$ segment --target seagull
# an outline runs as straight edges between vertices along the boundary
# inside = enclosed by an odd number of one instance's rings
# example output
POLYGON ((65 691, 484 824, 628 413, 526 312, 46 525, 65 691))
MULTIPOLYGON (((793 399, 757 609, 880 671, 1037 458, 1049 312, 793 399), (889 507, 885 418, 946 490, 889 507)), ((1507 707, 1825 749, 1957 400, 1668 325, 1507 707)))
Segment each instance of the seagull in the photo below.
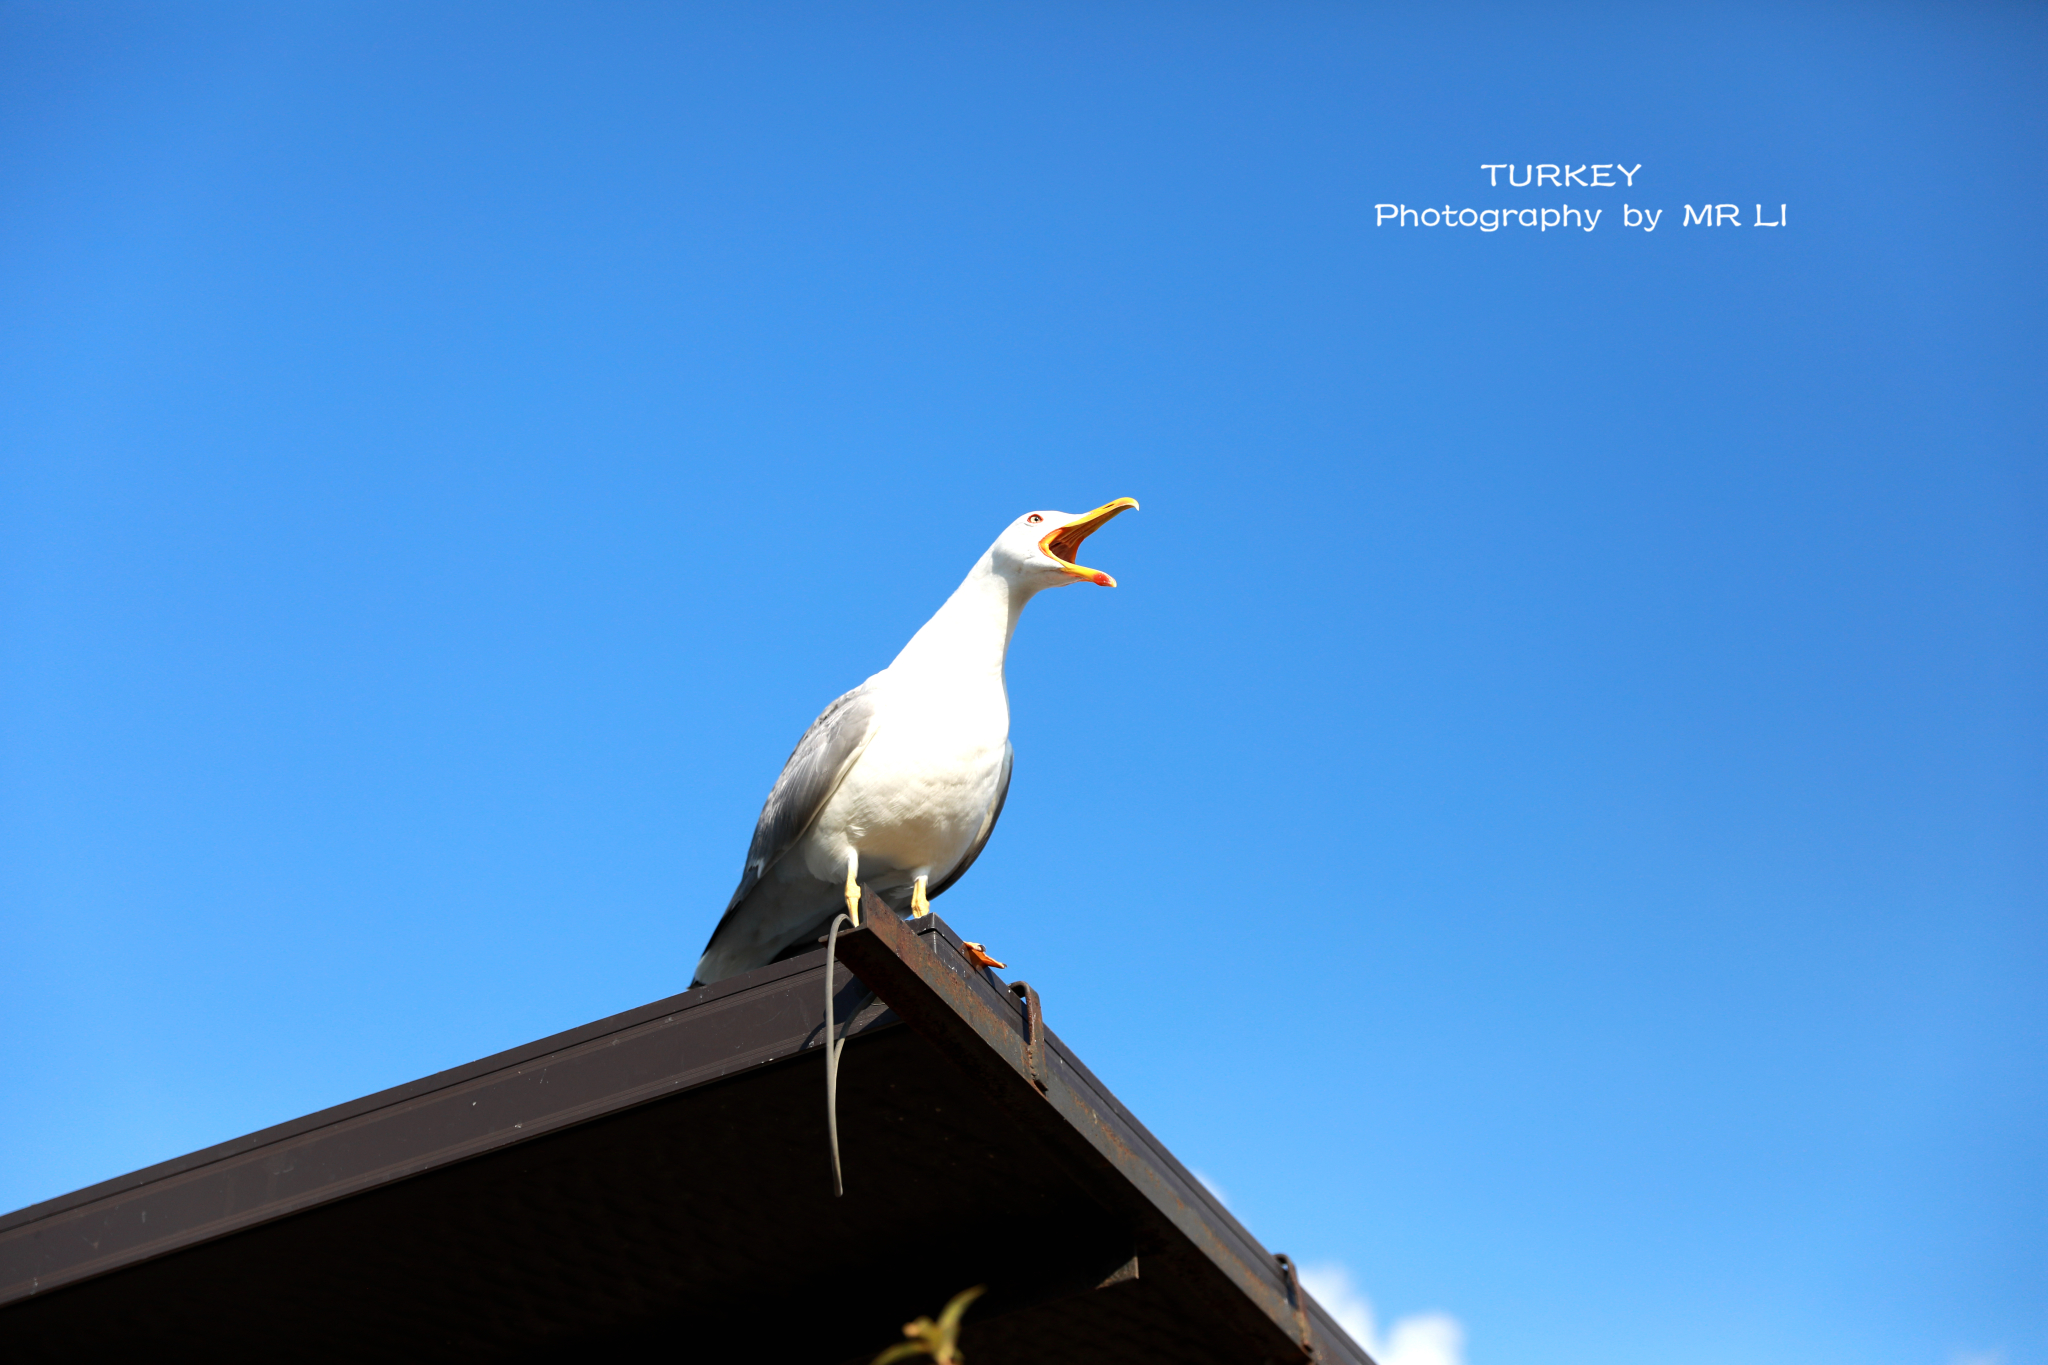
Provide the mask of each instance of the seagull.
POLYGON ((857 928, 863 886, 899 915, 919 917, 975 863, 1003 810, 1013 768, 1004 662, 1019 613, 1038 591, 1083 581, 1114 588, 1111 575, 1075 563, 1081 542, 1115 516, 1139 504, 1126 496, 1080 515, 1040 510, 1021 515, 1001 533, 954 592, 886 667, 832 702, 805 732, 767 797, 755 828, 741 880, 695 968, 692 987, 713 983, 808 947, 842 909, 857 928))

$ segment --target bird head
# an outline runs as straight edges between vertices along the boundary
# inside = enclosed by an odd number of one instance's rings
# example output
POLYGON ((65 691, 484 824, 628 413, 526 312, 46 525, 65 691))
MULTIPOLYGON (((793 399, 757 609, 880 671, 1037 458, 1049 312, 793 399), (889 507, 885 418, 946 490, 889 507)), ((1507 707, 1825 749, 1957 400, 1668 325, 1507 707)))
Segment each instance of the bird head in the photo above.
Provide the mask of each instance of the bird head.
POLYGON ((1081 542, 1116 515, 1139 507, 1137 500, 1124 496, 1080 515, 1046 510, 1028 512, 1009 525, 991 549, 996 568, 1007 576, 1035 590, 1086 581, 1107 587, 1116 587, 1115 579, 1106 573, 1079 565, 1076 560, 1081 542))

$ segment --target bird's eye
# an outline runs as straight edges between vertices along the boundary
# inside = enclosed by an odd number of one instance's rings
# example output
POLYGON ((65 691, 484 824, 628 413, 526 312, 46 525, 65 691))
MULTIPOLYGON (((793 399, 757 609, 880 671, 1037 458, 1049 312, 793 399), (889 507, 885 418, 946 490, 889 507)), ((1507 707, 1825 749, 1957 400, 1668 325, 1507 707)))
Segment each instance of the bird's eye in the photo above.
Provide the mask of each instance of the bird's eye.
POLYGON ((1033 524, 1041 523, 1043 519, 1041 515, 1036 513, 1031 513, 1026 519, 1028 523, 1033 524))

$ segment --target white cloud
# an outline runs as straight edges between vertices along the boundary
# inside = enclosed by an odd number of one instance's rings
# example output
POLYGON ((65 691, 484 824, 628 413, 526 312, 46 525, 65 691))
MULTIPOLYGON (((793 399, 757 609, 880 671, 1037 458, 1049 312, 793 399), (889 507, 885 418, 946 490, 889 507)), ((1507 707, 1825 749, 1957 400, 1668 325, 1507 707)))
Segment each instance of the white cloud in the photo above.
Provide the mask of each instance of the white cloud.
POLYGON ((2003 1365, 2005 1354, 2003 1350, 1995 1349, 1988 1351, 1979 1352, 1967 1351, 1958 1351, 1951 1356, 1950 1365, 2003 1365))
POLYGON ((1303 1267, 1300 1279, 1310 1295, 1381 1365, 1464 1365, 1464 1328, 1454 1317, 1443 1313, 1425 1313, 1395 1319, 1384 1338, 1378 1336, 1372 1304, 1354 1285, 1349 1270, 1338 1263, 1303 1267))

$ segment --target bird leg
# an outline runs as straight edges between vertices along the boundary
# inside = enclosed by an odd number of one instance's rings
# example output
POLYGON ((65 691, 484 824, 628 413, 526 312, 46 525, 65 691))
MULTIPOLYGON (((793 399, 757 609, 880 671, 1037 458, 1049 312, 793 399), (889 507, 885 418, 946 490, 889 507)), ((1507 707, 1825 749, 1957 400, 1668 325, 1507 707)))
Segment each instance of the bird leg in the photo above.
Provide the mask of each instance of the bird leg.
POLYGON ((910 905, 912 918, 923 917, 932 913, 927 896, 927 886, 928 876, 922 875, 915 879, 910 905))
POLYGON ((861 891, 857 877, 859 862, 859 854, 852 851, 849 855, 844 894, 848 917, 853 927, 860 928, 860 909, 861 891))

